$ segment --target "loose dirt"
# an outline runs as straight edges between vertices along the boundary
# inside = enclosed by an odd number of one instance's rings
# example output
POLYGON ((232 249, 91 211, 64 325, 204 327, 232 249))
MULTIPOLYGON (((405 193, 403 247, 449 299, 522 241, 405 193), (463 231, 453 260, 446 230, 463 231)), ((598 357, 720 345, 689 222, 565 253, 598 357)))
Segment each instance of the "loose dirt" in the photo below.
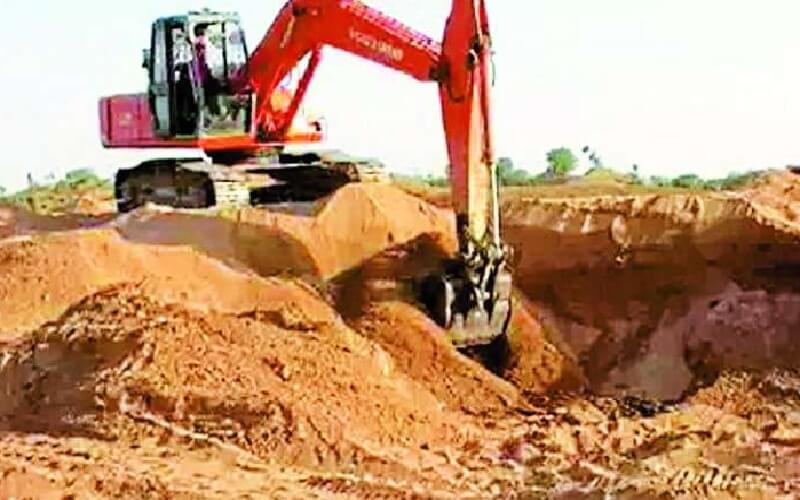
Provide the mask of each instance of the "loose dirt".
POLYGON ((66 225, 63 219, 4 223, 0 251, 0 495, 48 498, 404 498, 594 498, 603 491, 621 498, 792 498, 800 489, 800 379, 795 334, 800 318, 797 283, 798 230, 790 208, 797 178, 779 173, 746 191, 711 195, 652 194, 526 199, 517 193, 503 204, 505 238, 517 247, 515 312, 503 361, 485 366, 444 342, 444 333, 417 308, 407 285, 454 249, 450 214, 389 186, 350 186, 304 211, 249 209, 231 215, 145 209, 120 217, 66 225))
MULTIPOLYGON (((10 344, 6 352, 5 381, 18 381, 9 385, 2 414, 12 418, 21 413, 38 415, 11 425, 25 427, 35 426, 53 410, 56 419, 69 412, 77 421, 89 419, 98 408, 143 416, 169 417, 171 424, 215 436, 257 456, 272 457, 303 465, 340 464, 344 462, 389 461, 392 448, 405 443, 416 449, 422 442, 433 448, 459 440, 460 429, 447 421, 447 414, 439 410, 435 399, 394 371, 391 358, 332 318, 315 320, 306 316, 294 301, 270 302, 272 308, 235 314, 197 313, 180 307, 161 304, 143 296, 136 286, 105 290, 82 301, 61 318, 10 344), (80 391, 69 390, 82 384, 80 391)), ((73 423, 58 421, 45 423, 50 431, 59 424, 77 430, 73 423)), ((105 431, 114 434, 127 430, 114 428, 105 431)), ((305 295, 304 302, 314 302, 314 298, 305 295)))
POLYGON ((405 303, 386 302, 375 305, 354 327, 366 337, 377 342, 391 355, 400 369, 428 389, 440 400, 446 403, 451 409, 471 414, 484 415, 507 411, 515 404, 518 397, 516 389, 511 385, 494 376, 475 361, 464 358, 446 339, 439 328, 419 310, 405 303))

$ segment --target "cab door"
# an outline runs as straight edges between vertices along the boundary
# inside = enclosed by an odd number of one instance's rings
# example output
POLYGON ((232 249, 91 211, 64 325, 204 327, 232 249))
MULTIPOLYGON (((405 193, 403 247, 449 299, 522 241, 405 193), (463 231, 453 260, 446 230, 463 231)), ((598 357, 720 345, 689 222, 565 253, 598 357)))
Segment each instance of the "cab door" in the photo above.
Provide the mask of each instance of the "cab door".
POLYGON ((150 86, 149 90, 151 107, 154 118, 155 135, 165 138, 174 136, 172 113, 174 107, 174 95, 170 68, 172 64, 170 52, 168 48, 168 32, 166 20, 159 20, 153 23, 151 45, 150 76, 150 86))
POLYGON ((214 90, 210 96, 206 87, 200 119, 199 138, 206 144, 210 144, 217 139, 232 141, 250 142, 253 137, 253 122, 255 100, 251 93, 235 93, 231 91, 231 77, 248 63, 244 34, 237 21, 227 20, 204 24, 207 39, 206 54, 206 61, 214 90))

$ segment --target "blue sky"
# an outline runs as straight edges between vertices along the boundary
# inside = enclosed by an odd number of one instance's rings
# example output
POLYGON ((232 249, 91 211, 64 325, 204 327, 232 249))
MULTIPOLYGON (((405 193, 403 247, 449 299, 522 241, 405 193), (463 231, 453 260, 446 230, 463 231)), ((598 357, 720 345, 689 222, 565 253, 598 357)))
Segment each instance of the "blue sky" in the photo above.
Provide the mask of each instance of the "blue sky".
MULTIPOLYGON (((544 0, 530 1, 488 0, 495 38, 497 79, 493 94, 497 155, 512 157, 517 165, 541 170, 547 150, 561 145, 577 150, 587 144, 596 149, 607 164, 626 170, 636 162, 644 174, 670 175, 689 172, 714 177, 732 171, 800 163, 800 37, 797 33, 800 5, 796 0, 671 0, 544 0)), ((29 171, 37 178, 87 165, 105 174, 161 151, 107 151, 100 148, 95 103, 101 95, 143 91, 147 82, 139 64, 153 18, 203 7, 240 11, 251 47, 262 36, 283 2, 278 0, 178 1, 139 0, 132 2, 29 0, 4 6, 6 24, 0 32, 4 66, 0 87, 4 117, 0 185, 19 189, 29 171)), ((330 147, 382 158, 394 171, 443 173, 446 161, 436 88, 345 54, 328 49, 306 104, 327 117, 330 147)), ((366 2, 439 39, 450 2, 445 0, 374 0, 366 2)))

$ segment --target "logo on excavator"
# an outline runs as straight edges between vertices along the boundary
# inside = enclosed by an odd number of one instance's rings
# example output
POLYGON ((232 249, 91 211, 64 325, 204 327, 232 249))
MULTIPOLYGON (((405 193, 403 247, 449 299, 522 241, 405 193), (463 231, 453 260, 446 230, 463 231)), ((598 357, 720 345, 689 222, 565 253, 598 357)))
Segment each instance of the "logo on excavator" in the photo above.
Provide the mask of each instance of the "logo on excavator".
POLYGON ((372 51, 382 55, 390 59, 398 62, 403 60, 404 56, 403 50, 377 38, 369 34, 363 33, 351 28, 349 32, 350 38, 356 42, 372 51))

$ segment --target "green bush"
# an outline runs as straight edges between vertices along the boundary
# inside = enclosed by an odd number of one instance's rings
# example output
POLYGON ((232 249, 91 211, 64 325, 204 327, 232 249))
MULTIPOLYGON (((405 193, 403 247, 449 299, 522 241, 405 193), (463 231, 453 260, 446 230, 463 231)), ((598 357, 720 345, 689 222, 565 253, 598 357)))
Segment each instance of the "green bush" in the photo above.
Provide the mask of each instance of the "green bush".
POLYGON ((629 180, 629 176, 620 173, 609 167, 593 167, 586 172, 583 177, 588 180, 601 181, 619 181, 624 182, 629 180))
POLYGON ((647 182, 647 184, 655 187, 659 187, 663 188, 670 187, 672 183, 671 179, 661 176, 651 176, 647 182))
POLYGON ((449 180, 444 177, 438 177, 430 175, 424 180, 425 184, 431 187, 435 187, 439 188, 444 187, 449 187, 449 180))
POLYGON ((731 190, 743 188, 758 178, 760 174, 756 172, 750 172, 748 173, 731 173, 724 179, 720 181, 720 189, 727 190, 731 190))
POLYGON ((681 188, 694 189, 701 188, 705 187, 705 183, 698 175, 694 174, 683 174, 673 179, 671 183, 672 187, 681 188))
POLYGON ((550 150, 547 154, 546 158, 548 165, 549 172, 558 177, 564 177, 568 175, 576 169, 578 164, 578 159, 569 148, 561 147, 550 150))
POLYGON ((29 188, 10 194, 0 191, 0 196, 8 203, 26 208, 38 213, 48 213, 68 211, 84 192, 91 190, 112 191, 112 184, 110 180, 99 177, 91 169, 79 169, 68 172, 61 180, 56 180, 52 174, 46 176, 47 182, 41 184, 33 182, 29 177, 29 188))
MULTIPOLYGON (((595 165, 583 175, 582 180, 594 182, 614 182, 654 188, 669 188, 703 190, 734 190, 744 187, 759 177, 760 173, 756 172, 746 173, 732 173, 721 179, 705 180, 695 174, 685 174, 672 178, 661 176, 640 177, 638 165, 634 165, 630 173, 622 173, 610 167, 597 164, 599 159, 595 156, 595 165)), ((557 148, 548 153, 549 168, 545 173, 533 174, 527 170, 516 168, 511 158, 505 157, 499 158, 497 164, 498 179, 502 187, 522 187, 558 185, 571 181, 565 173, 576 167, 577 160, 567 148, 557 148)), ((450 180, 446 177, 429 175, 425 176, 398 176, 394 179, 405 182, 436 188, 447 188, 450 180)))
POLYGON ((90 169, 78 169, 66 173, 64 179, 56 184, 65 186, 69 189, 86 189, 102 187, 110 187, 111 185, 109 180, 100 178, 95 172, 90 169))

